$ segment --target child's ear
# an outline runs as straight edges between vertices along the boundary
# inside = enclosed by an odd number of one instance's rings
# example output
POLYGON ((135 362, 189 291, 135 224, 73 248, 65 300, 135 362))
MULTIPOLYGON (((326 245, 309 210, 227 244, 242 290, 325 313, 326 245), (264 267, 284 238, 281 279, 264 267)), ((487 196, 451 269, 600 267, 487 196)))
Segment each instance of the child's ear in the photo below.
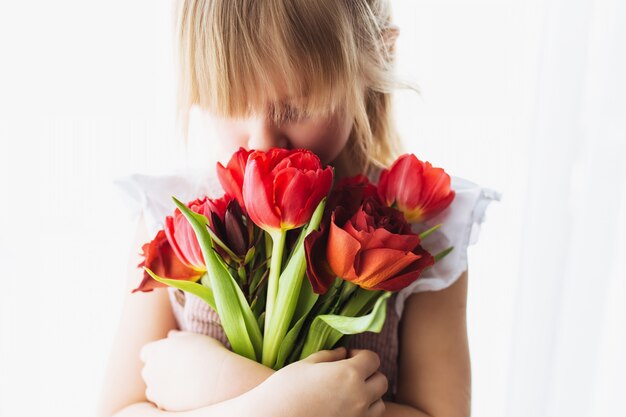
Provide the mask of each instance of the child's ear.
POLYGON ((396 41, 400 33, 399 28, 397 25, 392 24, 383 30, 383 40, 387 51, 390 55, 394 55, 395 49, 396 41))

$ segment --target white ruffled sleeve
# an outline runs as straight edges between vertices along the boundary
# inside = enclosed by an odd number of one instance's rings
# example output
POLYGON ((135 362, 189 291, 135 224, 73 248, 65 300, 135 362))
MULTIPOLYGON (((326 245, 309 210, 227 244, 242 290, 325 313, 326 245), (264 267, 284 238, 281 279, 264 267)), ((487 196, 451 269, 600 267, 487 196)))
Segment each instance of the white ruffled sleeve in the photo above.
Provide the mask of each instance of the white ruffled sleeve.
POLYGON ((205 195, 212 197, 217 197, 221 189, 216 178, 201 174, 196 172, 191 174, 176 173, 159 175, 135 173, 114 178, 112 182, 120 191, 125 204, 129 209, 129 215, 134 221, 142 212, 149 234, 153 236, 164 227, 165 217, 173 214, 176 207, 172 198, 173 196, 185 203, 205 195))
POLYGON ((440 223, 443 225, 424 240, 422 244, 433 255, 453 245, 453 250, 433 266, 425 270, 418 279, 397 294, 396 303, 396 311, 400 318, 404 308, 404 304, 409 295, 416 292, 441 290, 453 284, 467 268, 467 247, 477 242, 481 224, 485 219, 486 209, 490 202, 501 199, 501 193, 495 190, 483 187, 468 180, 459 177, 451 176, 451 187, 456 193, 454 200, 448 207, 437 216, 414 228, 418 233, 426 230, 440 223))

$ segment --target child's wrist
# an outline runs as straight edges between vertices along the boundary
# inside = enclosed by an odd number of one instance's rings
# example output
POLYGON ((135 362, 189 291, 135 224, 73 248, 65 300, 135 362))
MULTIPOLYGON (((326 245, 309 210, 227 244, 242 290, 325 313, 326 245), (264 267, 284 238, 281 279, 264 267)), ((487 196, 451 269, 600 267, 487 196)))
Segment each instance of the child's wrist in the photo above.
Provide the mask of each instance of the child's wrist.
POLYGON ((283 413, 280 409, 276 400, 276 395, 268 391, 266 386, 262 383, 266 381, 262 381, 261 383, 249 391, 245 393, 236 399, 241 401, 237 404, 238 411, 244 413, 240 415, 262 417, 282 417, 283 413))
POLYGON ((221 399, 228 398, 232 398, 256 388, 272 375, 276 371, 261 364, 239 355, 231 351, 226 350, 225 355, 220 372, 220 377, 217 382, 218 394, 221 399))

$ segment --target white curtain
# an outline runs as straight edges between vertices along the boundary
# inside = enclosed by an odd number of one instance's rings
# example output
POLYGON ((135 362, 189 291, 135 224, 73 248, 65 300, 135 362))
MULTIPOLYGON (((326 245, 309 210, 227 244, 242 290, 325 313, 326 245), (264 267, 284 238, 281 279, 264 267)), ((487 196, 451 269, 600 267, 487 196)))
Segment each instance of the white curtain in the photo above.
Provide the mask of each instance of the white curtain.
POLYGON ((626 245, 626 79, 626 2, 615 0, 553 1, 546 2, 539 57, 536 103, 529 141, 528 187, 524 207, 523 233, 519 266, 516 271, 515 309, 506 412, 503 416, 607 416, 626 415, 626 406, 624 402, 626 365, 623 354, 626 350, 625 267, 626 245))
MULTIPOLYGON (((403 124, 403 132, 412 147, 484 185, 503 191, 503 201, 489 208, 478 245, 471 248, 469 320, 473 375, 473 414, 482 416, 587 417, 626 415, 625 395, 626 303, 626 125, 626 3, 618 0, 567 0, 521 1, 473 2, 394 2, 395 10, 405 37, 399 51, 401 69, 416 76, 423 92, 416 129, 403 124), (402 62, 402 53, 414 56, 402 62)), ((405 119, 417 107, 400 106, 405 119)))
MULTIPOLYGON (((476 245, 470 247, 469 332, 472 361, 473 415, 484 417, 604 417, 626 415, 626 406, 621 399, 626 390, 626 214, 626 38, 626 2, 618 0, 393 0, 395 19, 401 30, 398 47, 398 74, 418 85, 422 95, 399 91, 396 104, 399 127, 407 149, 457 175, 502 192, 503 198, 489 207, 476 245)), ((113 178, 131 172, 158 173, 180 166, 202 169, 213 157, 215 144, 196 113, 192 125, 192 139, 186 151, 175 133, 170 1, 105 2, 67 0, 56 2, 0 2, 0 283, 0 416, 92 415, 111 341, 120 314, 126 264, 136 262, 138 249, 129 247, 133 224, 125 204, 111 184, 113 178)))

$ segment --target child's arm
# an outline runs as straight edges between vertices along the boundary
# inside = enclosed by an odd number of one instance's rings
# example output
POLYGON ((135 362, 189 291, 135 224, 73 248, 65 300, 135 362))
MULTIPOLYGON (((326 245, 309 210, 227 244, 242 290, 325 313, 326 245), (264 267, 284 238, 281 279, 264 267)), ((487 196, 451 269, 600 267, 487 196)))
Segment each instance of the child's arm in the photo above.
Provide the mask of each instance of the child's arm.
POLYGON ((252 415, 259 416, 270 417, 272 414, 261 414, 256 412, 258 409, 252 396, 243 395, 232 400, 197 409, 184 412, 171 412, 161 410, 151 403, 145 402, 132 404, 124 408, 111 417, 159 417, 163 416, 192 417, 222 417, 226 416, 233 417, 248 417, 252 415))
POLYGON ((229 400, 249 391, 259 385, 272 375, 275 371, 257 362, 236 354, 228 349, 219 341, 211 337, 201 334, 174 331, 169 334, 167 338, 149 343, 141 350, 141 358, 145 363, 142 374, 147 387, 146 398, 166 411, 185 411, 203 407, 229 400))
MULTIPOLYGON (((206 364, 214 363, 218 369, 208 369, 208 375, 218 381, 218 385, 226 385, 213 390, 212 404, 177 412, 164 411, 147 402, 132 404, 119 411, 113 417, 169 416, 174 414, 185 417, 207 416, 306 417, 318 417, 322 415, 341 415, 345 417, 383 417, 384 405, 380 397, 387 391, 386 378, 378 371, 379 358, 374 352, 363 350, 352 350, 348 356, 345 349, 321 351, 276 372, 232 352, 213 339, 205 336, 188 333, 181 333, 164 340, 170 345, 164 348, 161 341, 147 344, 141 355, 148 361, 162 362, 165 356, 186 356, 196 349, 192 358, 199 361, 206 374, 206 364)), ((174 364, 182 367, 181 371, 173 375, 162 374, 163 367, 156 365, 160 372, 143 371, 144 379, 147 375, 148 391, 153 384, 187 385, 206 382, 205 375, 193 366, 193 360, 174 364), (162 381, 152 381, 156 377, 162 381)), ((207 396, 200 395, 196 401, 205 401, 207 396)))
MULTIPOLYGON (((451 286, 443 290, 414 293, 407 299, 400 327, 400 348, 398 384, 396 398, 396 402, 410 406, 424 413, 418 415, 435 416, 466 417, 470 415, 471 388, 469 351, 467 337, 466 314, 468 273, 467 269, 451 286)), ((395 407, 389 407, 385 416, 415 415, 419 414, 403 414, 399 408, 394 412, 395 407)))
POLYGON ((145 402, 145 385, 141 376, 142 364, 139 353, 144 344, 159 339, 166 337, 169 330, 176 328, 176 324, 170 306, 167 291, 154 291, 147 293, 140 293, 130 294, 131 290, 140 282, 143 271, 136 266, 140 260, 138 254, 142 244, 150 240, 143 217, 139 216, 132 247, 133 252, 128 262, 127 280, 128 284, 125 290, 124 303, 119 324, 111 350, 98 410, 98 416, 108 417, 127 406, 132 404, 145 402))

